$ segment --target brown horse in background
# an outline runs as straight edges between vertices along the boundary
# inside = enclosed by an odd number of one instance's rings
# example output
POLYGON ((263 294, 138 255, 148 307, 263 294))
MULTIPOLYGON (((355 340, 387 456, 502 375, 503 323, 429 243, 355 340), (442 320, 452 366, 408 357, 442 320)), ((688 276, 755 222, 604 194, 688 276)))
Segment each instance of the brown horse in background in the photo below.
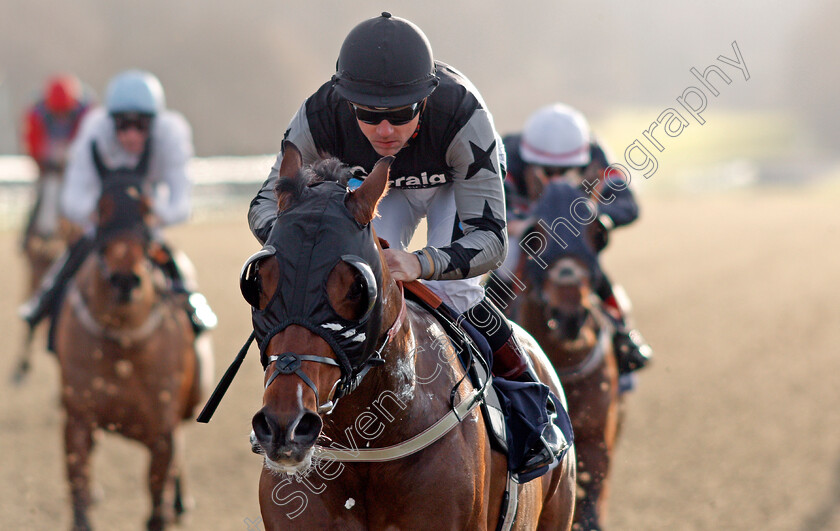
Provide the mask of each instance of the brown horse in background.
POLYGON ((518 299, 515 313, 517 322, 530 332, 545 351, 559 375, 568 400, 577 453, 578 489, 574 520, 576 529, 599 530, 606 513, 610 465, 617 437, 621 414, 617 363, 613 348, 611 323, 601 310, 590 285, 590 271, 584 261, 566 255, 549 264, 541 281, 526 272, 521 276, 526 286, 524 294, 518 299))
MULTIPOLYGON (((380 244, 370 243, 371 252, 378 253, 382 276, 375 281, 381 288, 381 305, 375 311, 382 324, 376 338, 367 338, 381 343, 382 365, 372 367, 358 386, 336 396, 336 388, 346 375, 336 362, 337 354, 327 341, 304 326, 292 324, 269 339, 263 353, 267 360, 263 406, 253 419, 252 445, 265 459, 258 492, 263 521, 268 531, 284 529, 497 529, 508 478, 506 457, 491 448, 483 417, 477 409, 469 409, 449 431, 417 448, 429 428, 451 417, 452 407, 475 400, 475 390, 466 380, 459 386, 464 374, 449 339, 433 316, 416 304, 404 302, 400 285, 389 276, 380 244), (346 454, 378 455, 358 461, 336 457, 336 445, 351 448, 346 454)), ((522 485, 513 484, 512 494, 518 499, 514 529, 568 530, 571 526, 575 491, 575 459, 572 447, 558 466, 545 475, 522 485)), ((359 269, 337 254, 324 286, 330 304, 341 317, 351 322, 364 313, 367 303, 358 290, 365 285, 359 269)), ((389 161, 382 159, 358 189, 347 194, 348 223, 366 227, 375 215, 376 205, 387 189, 389 161)), ((284 292, 275 293, 284 272, 273 254, 247 263, 243 278, 259 291, 248 300, 256 308, 265 308, 274 297, 292 296, 284 292)), ((529 335, 516 326, 519 339, 531 355, 539 377, 561 398, 564 393, 545 355, 529 335)), ((280 172, 281 180, 301 181, 301 158, 295 147, 287 142, 280 172)), ((290 199, 280 193, 277 207, 283 212, 290 199)), ((302 191, 300 202, 306 201, 306 181, 295 186, 302 191)), ((294 223, 294 211, 290 209, 282 222, 294 223)))
POLYGON ((90 459, 96 432, 100 430, 117 433, 144 444, 151 453, 148 481, 153 510, 147 524, 149 530, 160 530, 185 508, 184 502, 180 423, 191 416, 195 405, 200 401, 194 335, 181 301, 166 289, 164 276, 149 258, 150 237, 143 221, 149 202, 140 195, 140 187, 129 183, 105 183, 98 207, 97 248, 87 259, 70 285, 59 315, 56 334, 56 347, 61 369, 61 395, 66 414, 65 436, 66 466, 72 498, 74 531, 91 529, 87 513, 90 502, 90 459))
MULTIPOLYGON (((27 297, 35 293, 41 284, 42 280, 49 270, 65 252, 68 239, 77 238, 79 234, 72 234, 75 230, 67 223, 60 220, 60 209, 59 205, 62 182, 61 170, 56 168, 39 174, 36 184, 36 200, 29 215, 24 231, 21 244, 28 266, 27 297)), ((20 353, 12 378, 13 383, 21 385, 30 370, 35 329, 27 328, 22 340, 20 353)))
POLYGON ((64 251, 66 247, 61 225, 59 204, 62 184, 62 175, 60 170, 42 172, 38 177, 36 184, 36 199, 31 211, 23 234, 22 247, 29 266, 28 294, 33 293, 38 287, 44 275, 51 265, 64 251))

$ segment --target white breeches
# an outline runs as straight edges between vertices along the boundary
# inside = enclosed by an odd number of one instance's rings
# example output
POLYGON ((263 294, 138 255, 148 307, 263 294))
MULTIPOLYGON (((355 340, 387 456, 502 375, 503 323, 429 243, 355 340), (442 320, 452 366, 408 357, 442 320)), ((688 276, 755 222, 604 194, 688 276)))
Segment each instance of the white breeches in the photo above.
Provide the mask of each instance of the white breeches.
MULTIPOLYGON (((452 183, 434 188, 407 190, 392 188, 378 206, 379 217, 375 218, 373 222, 376 234, 388 241, 392 247, 411 251, 418 250, 407 248, 422 218, 425 217, 427 222, 427 245, 438 248, 449 245, 453 240, 453 232, 456 227, 456 208, 452 183)), ((427 286, 458 312, 463 313, 482 300, 484 296, 484 289, 480 284, 480 276, 466 279, 437 281, 423 281, 427 286)))

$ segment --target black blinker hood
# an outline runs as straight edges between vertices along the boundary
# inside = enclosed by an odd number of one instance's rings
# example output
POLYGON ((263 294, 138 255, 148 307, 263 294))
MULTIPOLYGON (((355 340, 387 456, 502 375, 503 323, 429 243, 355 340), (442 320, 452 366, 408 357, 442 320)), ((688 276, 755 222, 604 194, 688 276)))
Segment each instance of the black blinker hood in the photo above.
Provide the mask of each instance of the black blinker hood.
POLYGON ((242 271, 245 275, 253 262, 264 257, 273 255, 279 265, 279 278, 277 287, 263 310, 252 307, 253 328, 260 348, 261 362, 264 368, 268 365, 267 346, 272 337, 290 325, 300 325, 323 338, 335 352, 345 381, 351 380, 364 370, 374 353, 381 328, 382 310, 381 262, 370 225, 360 225, 344 204, 350 193, 347 188, 335 182, 322 182, 311 185, 303 190, 300 202, 279 214, 262 250, 251 258, 242 271), (358 257, 371 268, 376 284, 375 288, 376 298, 373 308, 356 322, 340 317, 330 305, 326 287, 328 276, 337 263, 346 255, 352 255, 351 265, 358 267, 358 257))

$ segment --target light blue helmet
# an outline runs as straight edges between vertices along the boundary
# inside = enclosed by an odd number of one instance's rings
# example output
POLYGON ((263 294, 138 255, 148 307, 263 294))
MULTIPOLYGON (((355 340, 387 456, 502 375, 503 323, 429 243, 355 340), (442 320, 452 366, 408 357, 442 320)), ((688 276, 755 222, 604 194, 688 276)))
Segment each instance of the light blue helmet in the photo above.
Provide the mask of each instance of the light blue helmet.
POLYGON ((128 113, 135 113, 153 115, 157 114, 165 109, 165 99, 163 87, 157 77, 149 72, 140 70, 127 70, 113 77, 108 85, 106 93, 106 107, 109 114, 128 113))

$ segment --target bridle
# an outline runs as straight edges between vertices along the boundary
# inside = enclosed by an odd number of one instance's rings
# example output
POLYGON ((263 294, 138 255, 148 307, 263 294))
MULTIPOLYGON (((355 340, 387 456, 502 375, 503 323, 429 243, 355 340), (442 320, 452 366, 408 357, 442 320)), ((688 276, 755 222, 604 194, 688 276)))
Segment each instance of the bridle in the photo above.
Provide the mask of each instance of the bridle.
MULTIPOLYGON (((592 307, 582 305, 581 310, 573 318, 573 324, 578 331, 585 326, 588 321, 592 321, 598 327, 598 331, 596 343, 588 352, 584 359, 570 367, 556 367, 557 373, 564 383, 570 383, 581 380, 591 374, 602 362, 609 349, 611 338, 608 322, 599 311, 591 309, 597 307, 596 295, 590 293, 589 297, 592 307)), ((530 296, 541 310, 546 327, 553 331, 558 329, 561 325, 557 309, 553 307, 544 293, 533 290, 530 296)), ((551 282, 558 286, 567 286, 574 284, 567 281, 567 277, 562 274, 556 278, 550 278, 551 282)))
POLYGON ((394 322, 389 328, 380 346, 376 349, 362 368, 355 377, 348 378, 343 374, 332 386, 326 403, 321 404, 319 390, 309 377, 301 369, 303 361, 319 363, 340 368, 342 366, 334 359, 328 357, 287 352, 277 355, 268 356, 265 370, 266 374, 273 364, 274 370, 264 386, 266 390, 278 376, 294 374, 299 377, 315 394, 318 414, 331 414, 339 399, 353 391, 360 383, 371 368, 383 365, 385 361, 382 357, 382 352, 391 342, 404 322, 406 314, 406 306, 402 282, 397 282, 400 289, 401 308, 394 322))
MULTIPOLYGON (((405 321, 406 307, 402 282, 397 282, 400 289, 401 308, 394 322, 389 328, 382 343, 373 353, 365 364, 355 376, 344 374, 332 385, 327 403, 320 404, 320 394, 318 388, 301 369, 303 360, 342 368, 335 359, 321 356, 307 355, 291 352, 268 356, 265 368, 266 373, 273 364, 274 370, 265 385, 265 390, 279 376, 285 374, 296 374, 315 394, 319 414, 328 414, 332 412, 339 399, 355 390, 372 367, 384 365, 385 361, 382 357, 382 352, 391 342, 405 321)), ((257 333, 253 331, 219 382, 196 420, 201 423, 209 422, 245 358, 247 352, 257 333)))

